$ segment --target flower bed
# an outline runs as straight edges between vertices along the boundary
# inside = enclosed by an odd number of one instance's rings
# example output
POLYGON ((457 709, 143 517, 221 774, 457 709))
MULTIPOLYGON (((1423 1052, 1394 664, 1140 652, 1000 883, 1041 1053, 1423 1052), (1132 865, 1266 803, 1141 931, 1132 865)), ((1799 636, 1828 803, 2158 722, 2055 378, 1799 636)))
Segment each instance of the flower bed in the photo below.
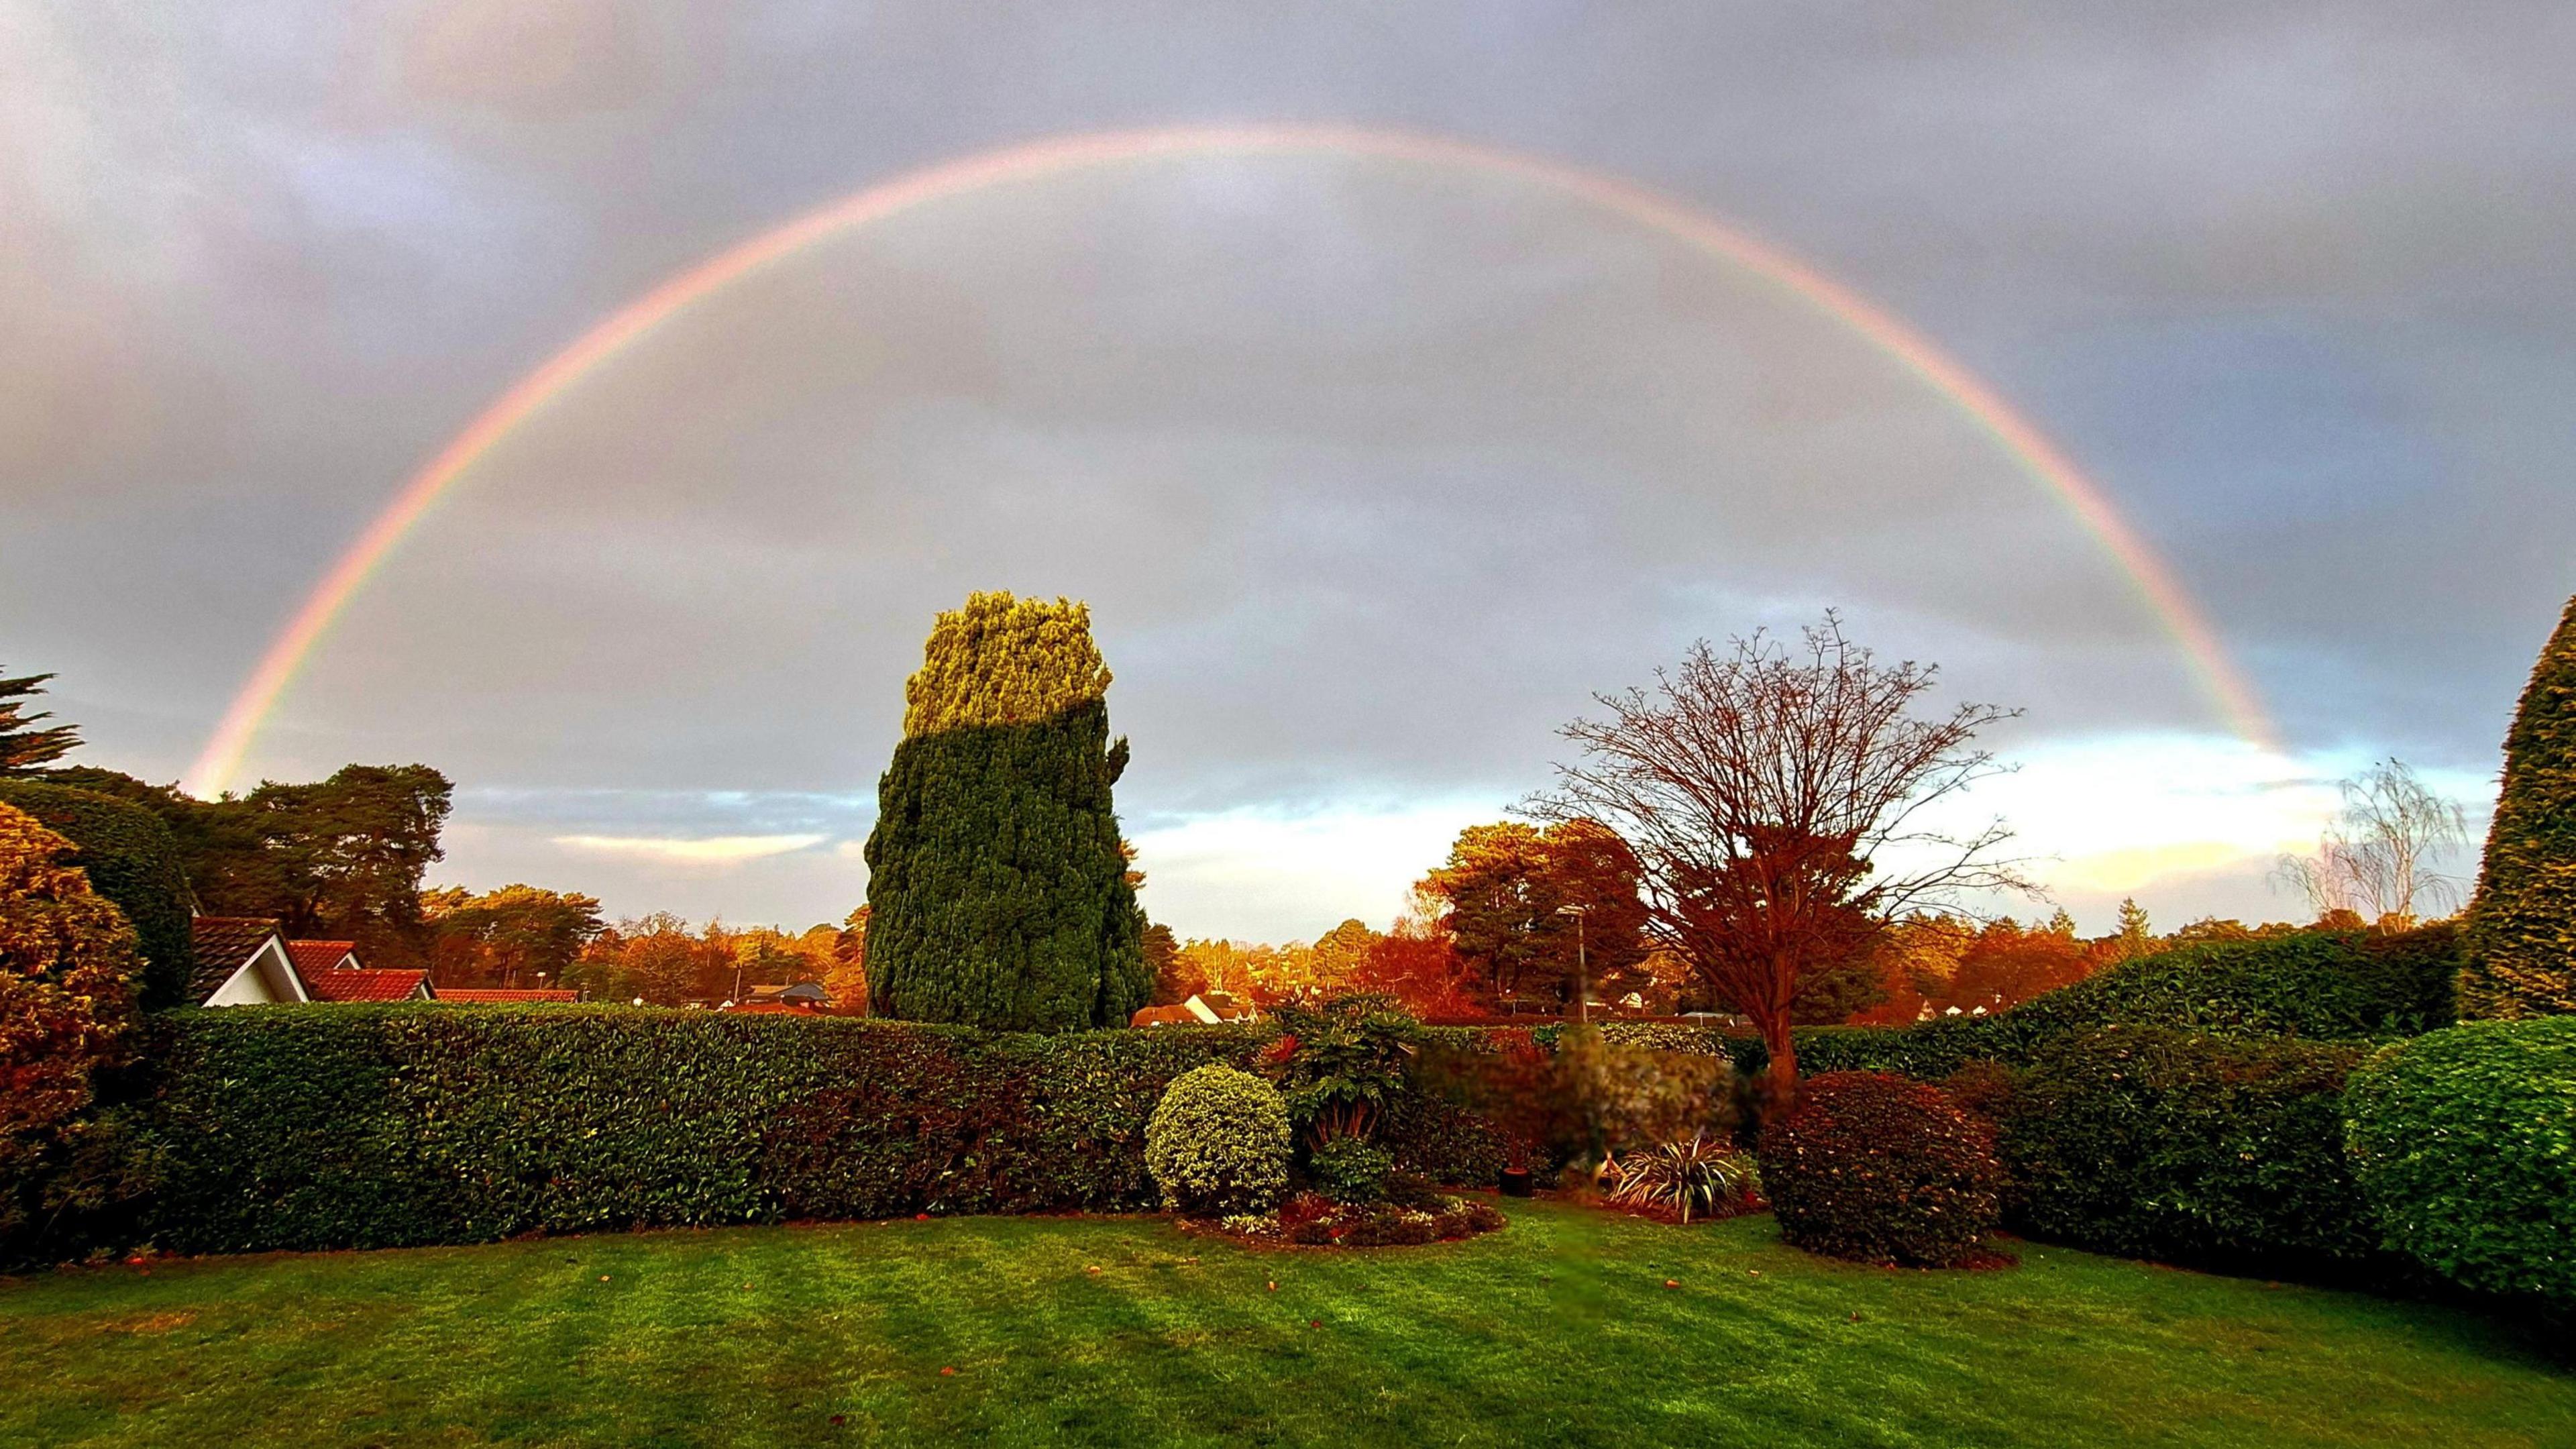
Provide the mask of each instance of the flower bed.
POLYGON ((1255 1243, 1340 1248, 1416 1246, 1471 1237, 1502 1228, 1507 1221, 1493 1205, 1475 1198, 1432 1194, 1407 1200, 1346 1204, 1317 1193, 1305 1193, 1288 1200, 1272 1213, 1232 1215, 1194 1226, 1255 1243))

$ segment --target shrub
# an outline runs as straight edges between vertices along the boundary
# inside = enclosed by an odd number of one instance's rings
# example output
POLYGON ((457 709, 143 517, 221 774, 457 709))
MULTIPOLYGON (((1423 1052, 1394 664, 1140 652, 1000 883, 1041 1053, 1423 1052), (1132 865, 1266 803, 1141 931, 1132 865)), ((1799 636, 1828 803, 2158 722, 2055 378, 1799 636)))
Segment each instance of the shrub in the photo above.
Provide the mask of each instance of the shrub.
POLYGON ((1109 740, 1106 694, 1110 676, 1090 635, 1086 608, 979 592, 961 610, 939 614, 919 671, 908 680, 904 736, 879 786, 879 819, 868 840, 871 1000, 878 1015, 1006 1029, 1054 1030, 1124 1024, 1145 1002, 1152 981, 1143 956, 1144 919, 1130 883, 1111 791, 1127 760, 1127 744, 1109 740))
POLYGON ((2563 1310, 2576 1310, 2576 1016, 2465 1025, 2385 1049, 2355 1071, 2344 1098, 2349 1150, 2362 1189, 2375 1209, 2388 1246, 2405 1251, 2451 1279, 2484 1292, 2536 1295, 2563 1310))
POLYGON ((2576 1012, 2576 599, 2571 599, 2556 630, 2540 654, 2507 735, 2502 781, 2475 893, 2468 913, 2470 950, 2460 981, 2463 1015, 2481 1018, 2512 1018, 2576 1012))
POLYGON ((1387 1195, 1387 1180, 1395 1165, 1391 1153, 1359 1137, 1334 1138, 1309 1151, 1309 1171, 1321 1193, 1343 1203, 1365 1203, 1383 1200, 1387 1195))
POLYGON ((2168 1028, 2115 1026, 2051 1048, 2018 1078, 2003 1115, 1999 1146, 2012 1183, 2012 1221, 2031 1235, 2125 1256, 2283 1276, 2348 1272, 2372 1263, 2377 1234, 2341 1151, 2340 1101, 2346 1075, 2370 1050, 2362 1045, 2209 1036, 2168 1028))
POLYGON ((1946 1267, 1966 1261, 1999 1219, 2001 1178, 1991 1127, 1961 1111, 1937 1088, 1888 1074, 1843 1072, 1816 1076, 1801 1084, 1793 1109, 1765 1127, 1760 1148, 1761 1175, 1787 1242, 1810 1251, 1867 1262, 1946 1267))
POLYGON ((192 971, 189 886, 180 862, 180 850, 168 826, 148 808, 104 794, 43 781, 0 779, 0 803, 15 806, 70 842, 72 850, 60 863, 83 869, 93 890, 120 909, 134 928, 143 964, 137 1005, 146 1010, 182 1004, 192 971))
POLYGON ((17 1238, 43 1202, 52 1177, 78 1145, 99 1072, 125 1056, 138 963, 133 930, 116 908, 92 890, 81 872, 64 863, 72 845, 19 809, 0 803, 0 1087, 0 1244, 17 1238))
POLYGON ((1752 1158, 1697 1131, 1692 1137, 1611 1158, 1608 1165, 1615 1182, 1609 1200, 1622 1206, 1643 1207, 1673 1213, 1686 1225, 1694 1215, 1717 1216, 1749 1209, 1760 1197, 1760 1176, 1752 1158))
POLYGON ((1273 1012, 1279 1035, 1261 1057, 1286 1099, 1294 1121, 1312 1147, 1342 1136, 1370 1137, 1388 1106, 1405 1091, 1419 1027, 1390 997, 1354 993, 1311 1008, 1283 1004, 1273 1012))
POLYGON ((1213 1062, 1180 1076, 1166 1090, 1147 1127, 1146 1160, 1167 1207, 1200 1216, 1262 1211, 1276 1203, 1287 1186, 1290 1149, 1287 1108, 1277 1090, 1257 1076, 1213 1062))

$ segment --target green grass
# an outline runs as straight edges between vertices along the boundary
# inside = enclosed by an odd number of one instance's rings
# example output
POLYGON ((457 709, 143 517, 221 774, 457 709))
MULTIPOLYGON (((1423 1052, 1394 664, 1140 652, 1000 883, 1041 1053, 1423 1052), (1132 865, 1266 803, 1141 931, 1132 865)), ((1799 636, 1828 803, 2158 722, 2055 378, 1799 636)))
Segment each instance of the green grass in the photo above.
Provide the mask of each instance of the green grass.
POLYGON ((1902 1445, 2576 1445, 2576 1374, 2537 1358, 2514 1333, 2454 1309, 2207 1276, 2035 1246, 2008 1271, 1925 1274, 1830 1264, 1781 1247, 1768 1217, 1678 1229, 1544 1203, 1514 1206, 1507 1231, 1465 1244, 1359 1253, 1253 1252, 1185 1236, 1163 1220, 993 1218, 534 1240, 486 1247, 184 1261, 0 1282, 0 1443, 122 1445, 1072 1443, 1902 1445))

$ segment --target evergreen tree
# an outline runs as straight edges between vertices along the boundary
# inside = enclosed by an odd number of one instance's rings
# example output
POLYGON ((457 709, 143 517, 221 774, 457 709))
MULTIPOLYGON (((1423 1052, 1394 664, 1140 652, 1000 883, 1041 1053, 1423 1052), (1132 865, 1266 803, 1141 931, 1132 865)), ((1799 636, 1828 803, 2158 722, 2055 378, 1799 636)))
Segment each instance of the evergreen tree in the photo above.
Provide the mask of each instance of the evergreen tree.
POLYGON ((0 775, 23 773, 62 757, 81 744, 76 726, 65 725, 37 728, 37 722, 53 717, 47 712, 24 713, 27 701, 44 692, 42 686, 55 677, 51 673, 0 679, 0 775))
POLYGON ((2118 915, 2118 933, 2116 939, 2119 960, 2132 959, 2149 953, 2154 945, 2148 912, 2131 897, 2122 899, 2118 915))
POLYGON ((1129 755, 1125 739, 1110 740, 1105 696, 1111 677, 1090 635, 1087 605, 978 592, 960 610, 939 614, 920 669, 907 683, 905 734, 879 787, 879 817, 868 843, 868 979, 874 1014, 1006 1029, 1056 1030, 1122 1024, 1148 1000, 1152 979, 1142 947, 1145 921, 1129 879, 1111 793, 1129 755))
POLYGON ((2571 600, 2555 632, 2541 653, 2505 741, 2503 779, 2475 895, 2468 914, 2468 963, 2460 977, 2460 1011, 2466 1017, 2509 1018, 2576 1012, 2576 598, 2571 600))

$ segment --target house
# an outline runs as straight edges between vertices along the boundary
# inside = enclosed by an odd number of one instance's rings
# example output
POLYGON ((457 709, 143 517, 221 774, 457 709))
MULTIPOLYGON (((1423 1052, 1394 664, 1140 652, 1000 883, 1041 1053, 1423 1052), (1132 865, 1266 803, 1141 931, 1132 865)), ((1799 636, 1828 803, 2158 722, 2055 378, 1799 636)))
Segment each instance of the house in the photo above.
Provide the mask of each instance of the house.
POLYGON ((436 991, 434 999, 447 1003, 481 1004, 573 1003, 579 1000, 579 993, 570 989, 523 989, 447 988, 436 991))
POLYGON ((187 1001, 208 1007, 271 1003, 302 1003, 316 999, 297 967, 277 920, 260 918, 197 916, 191 920, 192 975, 187 1001))
POLYGON ((1186 1002, 1173 1006, 1148 1006, 1131 1015, 1130 1026, 1140 1027, 1170 1024, 1219 1024, 1256 1021, 1259 1014, 1248 1004, 1226 992, 1212 990, 1191 996, 1186 1002))
POLYGON ((284 937, 279 921, 267 918, 199 916, 192 918, 192 1002, 209 1007, 251 1004, 381 1002, 436 999, 426 971, 365 968, 350 941, 292 941, 284 937))
POLYGON ((774 1004, 816 1010, 826 1009, 832 1004, 828 990, 820 982, 806 981, 783 985, 754 986, 741 1006, 774 1004))
POLYGON ((288 941, 288 953, 313 1000, 336 1003, 429 1000, 436 998, 426 970, 372 969, 364 966, 357 955, 353 941, 288 941))

